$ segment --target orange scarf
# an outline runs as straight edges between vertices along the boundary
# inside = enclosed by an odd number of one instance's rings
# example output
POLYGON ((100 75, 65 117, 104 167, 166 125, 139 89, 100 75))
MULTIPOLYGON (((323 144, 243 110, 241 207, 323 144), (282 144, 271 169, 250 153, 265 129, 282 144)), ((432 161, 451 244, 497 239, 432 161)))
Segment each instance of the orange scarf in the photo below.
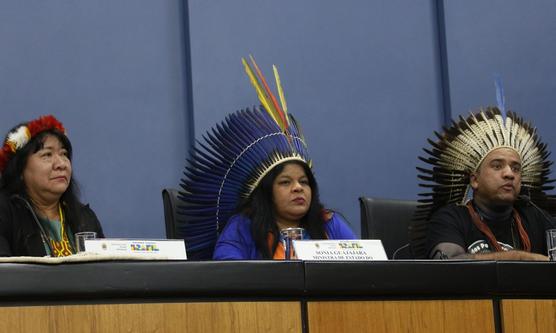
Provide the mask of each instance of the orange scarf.
MULTIPOLYGON (((285 251, 284 246, 282 246, 279 241, 279 243, 273 255, 273 259, 276 260, 284 260, 285 258, 285 251)), ((273 249, 272 248, 274 242, 274 238, 273 234, 269 231, 267 241, 269 249, 273 249)))

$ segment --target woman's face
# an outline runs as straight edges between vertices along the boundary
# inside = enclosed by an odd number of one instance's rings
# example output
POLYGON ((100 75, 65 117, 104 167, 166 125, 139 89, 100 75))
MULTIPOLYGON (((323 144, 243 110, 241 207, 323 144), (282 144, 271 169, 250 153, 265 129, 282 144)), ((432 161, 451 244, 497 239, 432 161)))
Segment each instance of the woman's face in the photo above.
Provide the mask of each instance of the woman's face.
POLYGON ((29 156, 25 167, 23 171, 23 178, 26 188, 28 194, 32 200, 42 202, 48 202, 54 200, 58 200, 67 189, 69 185, 72 173, 71 162, 67 155, 67 151, 57 137, 51 135, 47 135, 42 148, 29 156))
POLYGON ((284 227, 298 226, 300 220, 308 212, 311 201, 312 192, 308 178, 302 166, 294 163, 289 163, 284 168, 280 174, 275 179, 273 183, 273 201, 278 224, 284 227))

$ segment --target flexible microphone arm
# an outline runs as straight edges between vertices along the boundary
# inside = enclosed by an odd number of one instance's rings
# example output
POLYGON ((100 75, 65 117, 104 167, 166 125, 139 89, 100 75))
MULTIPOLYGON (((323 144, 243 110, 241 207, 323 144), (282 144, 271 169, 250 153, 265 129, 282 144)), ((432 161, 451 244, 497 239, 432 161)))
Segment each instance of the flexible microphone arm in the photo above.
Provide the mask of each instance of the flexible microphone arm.
POLYGON ((523 201, 528 204, 532 206, 538 211, 539 211, 546 221, 548 221, 551 228, 555 228, 556 224, 553 218, 547 214, 544 210, 539 207, 533 202, 529 196, 525 195, 520 195, 519 194, 518 199, 523 201))

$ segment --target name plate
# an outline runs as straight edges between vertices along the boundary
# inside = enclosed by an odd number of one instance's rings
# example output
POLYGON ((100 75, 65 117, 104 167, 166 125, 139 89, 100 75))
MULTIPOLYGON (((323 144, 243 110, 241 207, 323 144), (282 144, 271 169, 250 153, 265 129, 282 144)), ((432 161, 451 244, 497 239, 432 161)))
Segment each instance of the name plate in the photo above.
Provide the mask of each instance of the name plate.
POLYGON ((361 261, 388 260, 384 249, 381 240, 295 240, 294 239, 293 244, 297 258, 302 260, 323 261, 361 261))
POLYGON ((187 260, 184 240, 158 240, 124 239, 88 239, 84 241, 85 248, 85 252, 107 255, 129 255, 141 257, 158 257, 162 259, 175 260, 187 260))

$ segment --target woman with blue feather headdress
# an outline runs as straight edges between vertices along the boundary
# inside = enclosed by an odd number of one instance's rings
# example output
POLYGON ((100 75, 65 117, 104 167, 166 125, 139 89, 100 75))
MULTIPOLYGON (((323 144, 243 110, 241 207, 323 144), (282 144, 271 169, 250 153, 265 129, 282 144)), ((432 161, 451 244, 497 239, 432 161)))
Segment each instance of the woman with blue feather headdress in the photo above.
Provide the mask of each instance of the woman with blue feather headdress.
POLYGON ((289 228, 303 228, 307 239, 355 239, 354 235, 341 215, 324 208, 319 199, 318 186, 312 171, 306 143, 298 123, 288 111, 277 70, 273 67, 279 99, 273 94, 254 59, 250 56, 251 64, 242 58, 243 64, 262 104, 259 108, 241 110, 228 115, 224 121, 206 134, 188 162, 182 179, 180 197, 182 201, 178 214, 177 232, 184 237, 190 259, 284 259, 288 250, 280 245, 280 231, 289 228))

